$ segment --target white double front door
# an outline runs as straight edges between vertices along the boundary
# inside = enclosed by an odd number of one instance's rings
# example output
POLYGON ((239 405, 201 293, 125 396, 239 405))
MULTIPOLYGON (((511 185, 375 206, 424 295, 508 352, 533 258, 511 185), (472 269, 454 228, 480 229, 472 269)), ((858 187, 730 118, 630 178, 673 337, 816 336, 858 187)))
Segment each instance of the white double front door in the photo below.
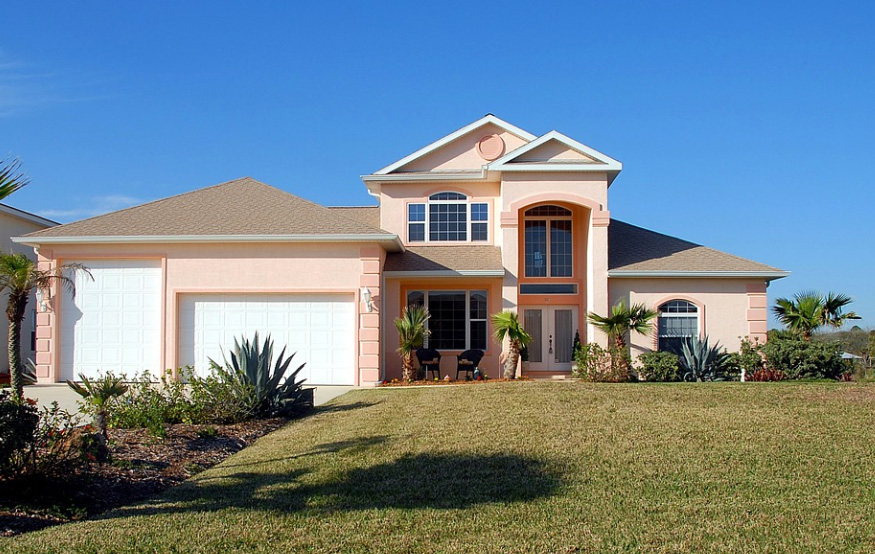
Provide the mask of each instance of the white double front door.
POLYGON ((539 306, 539 307, 523 307, 523 327, 532 336, 532 340, 528 347, 529 367, 531 371, 570 371, 573 358, 572 350, 575 333, 578 329, 578 306, 539 306))

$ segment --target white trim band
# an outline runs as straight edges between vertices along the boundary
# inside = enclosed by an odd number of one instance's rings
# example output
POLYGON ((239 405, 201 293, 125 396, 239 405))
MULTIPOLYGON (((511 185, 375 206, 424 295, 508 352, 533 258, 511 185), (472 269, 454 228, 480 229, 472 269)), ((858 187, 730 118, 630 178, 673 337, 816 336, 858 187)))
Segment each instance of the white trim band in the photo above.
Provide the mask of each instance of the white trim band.
POLYGON ((620 270, 608 270, 608 278, 718 278, 741 278, 745 277, 756 278, 776 279, 785 277, 791 274, 789 271, 783 271, 779 270, 775 271, 664 271, 620 270))

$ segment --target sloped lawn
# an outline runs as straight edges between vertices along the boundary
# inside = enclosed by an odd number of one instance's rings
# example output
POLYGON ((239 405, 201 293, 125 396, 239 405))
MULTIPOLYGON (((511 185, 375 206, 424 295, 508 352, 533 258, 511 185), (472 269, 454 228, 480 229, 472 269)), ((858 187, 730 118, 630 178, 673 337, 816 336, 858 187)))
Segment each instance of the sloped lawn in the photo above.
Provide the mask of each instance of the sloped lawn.
POLYGON ((104 514, 102 519, 56 527, 0 542, 0 549, 19 552, 472 552, 875 552, 875 386, 819 383, 589 385, 571 382, 524 382, 465 387, 355 391, 268 436, 223 463, 150 502, 104 514))

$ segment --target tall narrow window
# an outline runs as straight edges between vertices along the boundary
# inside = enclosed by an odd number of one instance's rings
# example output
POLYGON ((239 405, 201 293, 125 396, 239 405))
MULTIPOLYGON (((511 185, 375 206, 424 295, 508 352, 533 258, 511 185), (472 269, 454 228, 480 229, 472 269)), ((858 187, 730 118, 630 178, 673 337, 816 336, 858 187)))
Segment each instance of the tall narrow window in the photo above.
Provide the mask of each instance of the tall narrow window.
POLYGON ((532 208, 524 213, 524 264, 526 277, 573 277, 573 251, 572 214, 570 210, 557 206, 548 205, 532 208))
POLYGON ((408 242, 420 242, 425 240, 426 215, 425 204, 408 204, 408 242))
POLYGON ((696 305, 684 300, 671 300, 659 306, 658 333, 658 350, 681 354, 682 345, 685 340, 699 335, 699 318, 698 309, 696 305))

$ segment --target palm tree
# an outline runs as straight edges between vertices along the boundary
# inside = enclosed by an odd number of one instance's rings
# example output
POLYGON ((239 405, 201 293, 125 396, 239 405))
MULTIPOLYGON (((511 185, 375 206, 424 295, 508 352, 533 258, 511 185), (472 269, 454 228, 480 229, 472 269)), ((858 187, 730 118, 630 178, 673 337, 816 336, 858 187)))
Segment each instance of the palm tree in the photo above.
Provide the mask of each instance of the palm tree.
POLYGON ((0 257, 0 292, 4 291, 8 292, 6 314, 9 321, 8 347, 10 370, 10 384, 19 399, 23 398, 23 378, 24 366, 22 362, 20 350, 21 338, 21 327, 29 297, 32 291, 50 289, 56 281, 75 296, 75 284, 69 273, 83 271, 90 277, 92 276, 86 267, 77 263, 68 263, 46 270, 39 270, 36 262, 28 258, 22 253, 2 253, 0 257))
POLYGON ((606 334, 610 340, 614 341, 616 349, 621 352, 626 351, 626 335, 631 331, 641 334, 647 334, 652 328, 652 321, 660 314, 656 311, 647 309, 643 303, 635 304, 627 308, 624 298, 620 300, 612 307, 610 316, 605 317, 592 312, 588 313, 588 320, 606 334))
POLYGON ((792 331, 801 333, 804 340, 808 341, 815 330, 824 326, 841 327, 847 319, 861 319, 855 312, 844 313, 844 308, 853 301, 849 296, 839 293, 828 292, 826 296, 814 291, 802 291, 794 295, 793 299, 783 298, 776 299, 776 303, 772 310, 779 321, 792 331))
POLYGON ((399 334, 399 346, 397 350, 402 360, 402 378, 407 381, 412 381, 414 377, 413 355, 418 348, 422 347, 425 339, 430 333, 425 326, 430 315, 427 309, 421 306, 407 306, 402 313, 401 317, 395 318, 394 322, 399 334))
POLYGON ((504 378, 509 380, 515 377, 517 365, 519 360, 521 348, 525 347, 531 342, 532 338, 522 327, 520 323, 516 312, 508 311, 504 311, 492 315, 492 322, 496 340, 502 343, 507 338, 509 342, 509 349, 507 357, 505 361, 503 374, 504 378))
POLYGON ((29 183, 29 179, 25 175, 20 172, 20 161, 17 159, 7 160, 0 160, 0 201, 29 183))

